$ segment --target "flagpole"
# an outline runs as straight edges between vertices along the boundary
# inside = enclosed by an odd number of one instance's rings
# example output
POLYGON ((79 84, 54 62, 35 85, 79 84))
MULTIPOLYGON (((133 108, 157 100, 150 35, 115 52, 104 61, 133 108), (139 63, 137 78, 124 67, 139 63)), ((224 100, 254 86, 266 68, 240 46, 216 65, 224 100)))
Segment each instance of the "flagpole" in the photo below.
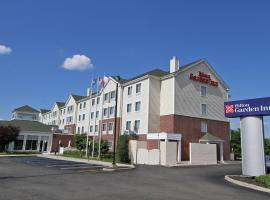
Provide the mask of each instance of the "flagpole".
MULTIPOLYGON (((99 141, 98 152, 98 156, 99 160, 101 156, 101 140, 102 136, 101 132, 101 128, 99 126, 99 141)), ((104 99, 104 95, 102 95, 102 104, 101 108, 102 114, 101 121, 101 125, 102 127, 103 115, 103 107, 104 99)), ((104 87, 103 83, 104 84, 105 84, 104 80, 105 76, 104 74, 102 82, 102 87, 104 87)))
MULTIPOLYGON (((96 107, 94 115, 94 121, 95 119, 94 124, 94 133, 92 143, 92 154, 91 152, 92 156, 93 157, 94 157, 94 153, 95 143, 95 132, 96 122, 97 118, 96 120, 97 105, 97 98, 95 104, 96 107)), ((98 99, 98 79, 96 79, 96 96, 98 99)))
POLYGON ((89 112, 89 124, 87 134, 86 149, 86 157, 88 157, 88 151, 89 139, 90 127, 91 123, 90 119, 91 111, 91 104, 92 92, 92 88, 93 76, 91 81, 90 88, 90 103, 89 107, 90 105, 89 112))

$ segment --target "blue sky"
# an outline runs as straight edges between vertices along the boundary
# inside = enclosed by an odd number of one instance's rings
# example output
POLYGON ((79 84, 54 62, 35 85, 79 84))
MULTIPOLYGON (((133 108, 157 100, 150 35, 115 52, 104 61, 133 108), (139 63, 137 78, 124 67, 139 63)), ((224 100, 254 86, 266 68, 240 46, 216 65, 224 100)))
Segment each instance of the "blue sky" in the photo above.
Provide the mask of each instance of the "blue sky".
MULTIPOLYGON (((137 0, 131 1, 125 0, 105 1, 101 0, 75 1, 48 1, 10 0, 0 2, 0 45, 11 48, 11 52, 0 53, 0 91, 0 118, 9 119, 11 110, 15 107, 27 104, 37 107, 50 108, 54 101, 65 101, 70 93, 84 94, 92 76, 107 74, 107 75, 118 74, 127 78, 157 67, 167 70, 170 57, 176 54, 180 59, 180 63, 185 64, 201 58, 206 58, 229 85, 231 89, 232 100, 269 96, 270 52, 270 22, 269 1, 235 1, 231 0, 221 1, 194 0, 178 1, 137 0), (87 70, 81 71, 66 70, 62 66, 66 58, 70 58, 75 54, 88 56, 93 67, 87 70)), ((266 126, 266 135, 270 137, 270 118, 265 120, 266 126)), ((238 127, 238 121, 233 121, 232 127, 238 127)))

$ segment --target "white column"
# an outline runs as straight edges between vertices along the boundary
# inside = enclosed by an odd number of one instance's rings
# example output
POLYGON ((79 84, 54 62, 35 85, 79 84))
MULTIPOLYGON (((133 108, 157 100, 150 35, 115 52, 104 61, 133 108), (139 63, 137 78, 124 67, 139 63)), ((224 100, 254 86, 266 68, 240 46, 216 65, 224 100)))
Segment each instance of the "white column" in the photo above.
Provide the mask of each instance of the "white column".
POLYGON ((246 117, 242 117, 240 122, 241 124, 241 135, 242 157, 242 171, 243 175, 254 176, 264 175, 266 172, 265 162, 264 143, 263 122, 263 118, 259 116, 250 116, 246 117))
POLYGON ((177 142, 178 149, 176 150, 178 151, 177 154, 177 162, 181 162, 181 140, 177 142))
POLYGON ((220 151, 220 162, 223 163, 224 163, 223 150, 223 143, 222 141, 219 145, 220 151))

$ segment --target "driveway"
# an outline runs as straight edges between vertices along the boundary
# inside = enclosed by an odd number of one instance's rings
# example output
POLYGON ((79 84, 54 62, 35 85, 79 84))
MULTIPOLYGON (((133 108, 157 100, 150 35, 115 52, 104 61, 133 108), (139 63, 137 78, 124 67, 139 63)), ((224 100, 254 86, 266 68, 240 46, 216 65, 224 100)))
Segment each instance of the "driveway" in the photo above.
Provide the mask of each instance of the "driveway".
MULTIPOLYGON (((226 200, 236 199, 249 200, 259 199, 262 200, 270 200, 270 195, 233 185, 224 180, 224 174, 240 174, 241 170, 241 165, 205 166, 170 168, 150 166, 138 166, 138 169, 113 172, 102 172, 91 166, 91 170, 77 170, 71 169, 65 170, 57 166, 48 167, 52 162, 57 165, 56 161, 44 160, 40 162, 44 164, 32 164, 31 160, 36 158, 32 157, 19 158, 15 157, 0 158, 0 199, 7 200, 15 199, 26 200, 34 199, 41 200, 85 200, 93 199, 97 200, 108 199, 114 199, 118 200, 125 199, 133 200, 152 199, 156 200, 175 199, 191 200, 204 199, 215 200, 219 199, 226 200)), ((76 166, 76 162, 71 164, 76 166)))

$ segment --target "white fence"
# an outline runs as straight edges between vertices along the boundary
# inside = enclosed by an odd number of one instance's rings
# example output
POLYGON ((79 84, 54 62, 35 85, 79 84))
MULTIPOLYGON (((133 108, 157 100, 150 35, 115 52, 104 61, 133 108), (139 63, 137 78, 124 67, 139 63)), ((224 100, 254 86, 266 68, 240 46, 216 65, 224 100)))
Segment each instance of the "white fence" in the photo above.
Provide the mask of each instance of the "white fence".
POLYGON ((193 164, 217 164, 217 148, 216 144, 208 144, 194 143, 190 143, 190 163, 193 164))

